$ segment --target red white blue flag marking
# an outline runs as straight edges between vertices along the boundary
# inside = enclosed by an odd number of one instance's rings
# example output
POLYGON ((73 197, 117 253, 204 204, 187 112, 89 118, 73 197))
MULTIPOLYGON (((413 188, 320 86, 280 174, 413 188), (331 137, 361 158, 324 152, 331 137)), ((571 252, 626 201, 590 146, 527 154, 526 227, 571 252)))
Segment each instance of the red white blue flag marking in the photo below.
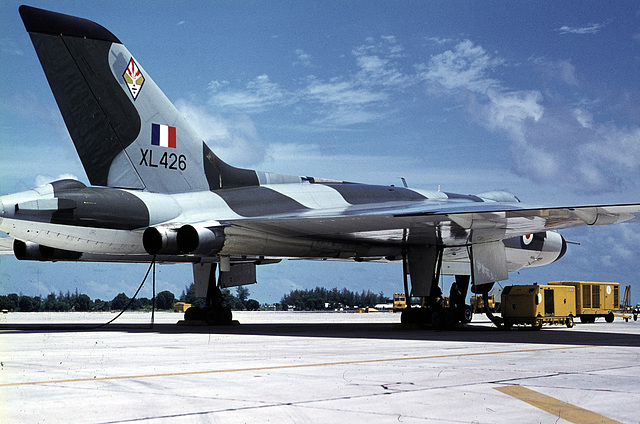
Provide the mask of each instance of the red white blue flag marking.
POLYGON ((176 148, 176 127, 166 125, 158 124, 152 124, 152 131, 151 144, 157 146, 171 148, 176 148))

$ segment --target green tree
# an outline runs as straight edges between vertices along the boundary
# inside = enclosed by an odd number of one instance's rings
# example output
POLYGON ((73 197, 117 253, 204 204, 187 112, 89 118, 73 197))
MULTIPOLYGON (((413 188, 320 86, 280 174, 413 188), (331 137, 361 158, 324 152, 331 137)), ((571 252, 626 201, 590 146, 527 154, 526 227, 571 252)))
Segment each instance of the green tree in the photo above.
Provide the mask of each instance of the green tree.
POLYGON ((127 305, 129 303, 130 299, 125 293, 119 293, 119 294, 115 296, 113 300, 111 302, 111 308, 115 310, 120 310, 124 309, 127 305))
POLYGON ((17 309, 18 307, 19 302, 19 298, 17 294, 9 294, 11 295, 4 296, 0 296, 0 310, 7 309, 5 310, 13 311, 17 309))
POLYGON ((253 299, 248 299, 245 306, 248 311, 256 311, 260 308, 260 304, 257 300, 253 299))
POLYGON ((39 309, 39 302, 36 302, 33 297, 25 296, 21 296, 19 300, 19 307, 21 312, 29 312, 38 311, 39 309))
POLYGON ((204 306, 204 299, 196 297, 195 287, 195 283, 191 283, 190 285, 186 287, 181 296, 180 301, 192 304, 193 306, 197 306, 201 307, 204 306))
POLYGON ((91 310, 93 306, 93 303, 91 299, 88 295, 84 294, 80 294, 75 298, 74 303, 74 307, 76 311, 78 311, 82 312, 91 310))
POLYGON ((156 305, 157 309, 168 310, 173 309, 173 305, 175 304, 175 298, 174 294, 169 291, 165 290, 157 294, 156 299, 156 305))
POLYGON ((109 311, 111 308, 111 302, 107 301, 103 301, 100 299, 96 299, 94 303, 93 310, 98 311, 109 311))
POLYGON ((236 296, 240 301, 242 304, 246 306, 246 302, 250 293, 249 289, 244 286, 237 286, 236 291, 236 296))
POLYGON ((229 289, 222 289, 222 296, 223 300, 222 305, 228 307, 233 310, 244 310, 245 308, 242 302, 236 297, 232 295, 229 289))

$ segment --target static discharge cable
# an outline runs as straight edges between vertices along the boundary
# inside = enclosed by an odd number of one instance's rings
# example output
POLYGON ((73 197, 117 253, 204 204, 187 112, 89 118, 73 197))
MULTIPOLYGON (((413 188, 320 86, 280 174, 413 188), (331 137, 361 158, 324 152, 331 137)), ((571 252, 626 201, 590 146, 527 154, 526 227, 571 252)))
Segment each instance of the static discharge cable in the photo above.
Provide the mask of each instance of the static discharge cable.
POLYGON ((152 316, 151 321, 150 328, 153 328, 154 321, 155 299, 155 271, 156 255, 154 255, 149 267, 140 285, 135 293, 127 305, 123 308, 121 312, 109 321, 89 329, 97 329, 105 327, 112 323, 122 315, 130 306, 137 296, 144 285, 148 276, 153 268, 153 288, 152 311, 152 316))

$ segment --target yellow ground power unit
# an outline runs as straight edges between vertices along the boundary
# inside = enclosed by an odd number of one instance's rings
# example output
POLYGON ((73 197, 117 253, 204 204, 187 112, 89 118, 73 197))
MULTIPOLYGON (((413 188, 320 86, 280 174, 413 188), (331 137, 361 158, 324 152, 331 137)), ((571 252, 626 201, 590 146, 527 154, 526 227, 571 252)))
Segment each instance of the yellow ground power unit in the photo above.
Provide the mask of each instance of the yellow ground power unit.
POLYGON ((506 329, 514 325, 530 325, 539 330, 543 324, 562 324, 572 328, 576 314, 575 286, 547 285, 534 285, 524 285, 508 286, 503 290, 501 300, 503 324, 506 329))
POLYGON ((581 322, 594 322, 597 317, 604 317, 607 322, 614 322, 614 312, 620 309, 619 300, 619 283, 607 282, 567 281, 554 281, 547 284, 554 286, 571 286, 575 287, 576 303, 576 316, 579 317, 581 322))

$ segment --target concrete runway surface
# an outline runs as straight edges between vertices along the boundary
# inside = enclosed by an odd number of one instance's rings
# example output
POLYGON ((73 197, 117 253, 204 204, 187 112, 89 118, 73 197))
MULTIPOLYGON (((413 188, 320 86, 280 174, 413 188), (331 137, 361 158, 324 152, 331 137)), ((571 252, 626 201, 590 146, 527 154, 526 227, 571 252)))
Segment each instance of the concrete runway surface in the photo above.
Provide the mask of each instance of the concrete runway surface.
POLYGON ((571 329, 545 326, 541 331, 523 330, 499 331, 478 314, 471 325, 456 330, 438 331, 400 328, 400 314, 370 313, 235 312, 234 317, 242 324, 226 327, 187 327, 174 325, 183 314, 156 313, 154 327, 149 329, 150 313, 127 313, 106 328, 89 328, 108 321, 115 315, 108 313, 13 313, 0 315, 0 422, 5 423, 266 423, 358 422, 377 423, 435 422, 440 423, 640 423, 640 321, 580 324, 571 329))

